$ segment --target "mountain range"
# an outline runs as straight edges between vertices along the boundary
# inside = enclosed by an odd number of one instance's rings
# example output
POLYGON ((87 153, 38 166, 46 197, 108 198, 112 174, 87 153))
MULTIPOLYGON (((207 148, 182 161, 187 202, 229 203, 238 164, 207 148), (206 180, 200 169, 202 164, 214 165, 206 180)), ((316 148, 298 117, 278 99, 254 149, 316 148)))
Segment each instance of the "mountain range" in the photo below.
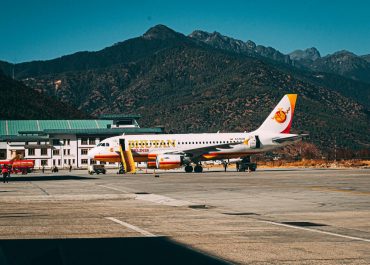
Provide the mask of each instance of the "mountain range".
POLYGON ((354 149, 370 148, 370 109, 369 56, 357 56, 346 51, 323 57, 313 48, 285 55, 273 48, 257 45, 251 41, 244 42, 213 32, 195 31, 188 36, 177 32, 163 25, 156 25, 141 36, 118 43, 97 52, 80 52, 51 60, 27 62, 13 65, 6 62, 0 62, 0 69, 8 75, 14 74, 15 78, 27 85, 28 90, 50 97, 77 108, 79 112, 94 116, 104 113, 142 113, 142 126, 163 125, 175 132, 248 131, 257 128, 285 93, 298 93, 299 97, 293 127, 296 132, 307 132, 311 135, 309 140, 323 150, 333 148, 335 144, 340 147, 354 149))
POLYGON ((57 99, 39 92, 26 86, 21 82, 12 79, 4 74, 0 70, 0 99, 2 106, 0 109, 0 115, 1 119, 71 119, 88 118, 89 116, 78 110, 74 107, 66 103, 61 102, 57 99))

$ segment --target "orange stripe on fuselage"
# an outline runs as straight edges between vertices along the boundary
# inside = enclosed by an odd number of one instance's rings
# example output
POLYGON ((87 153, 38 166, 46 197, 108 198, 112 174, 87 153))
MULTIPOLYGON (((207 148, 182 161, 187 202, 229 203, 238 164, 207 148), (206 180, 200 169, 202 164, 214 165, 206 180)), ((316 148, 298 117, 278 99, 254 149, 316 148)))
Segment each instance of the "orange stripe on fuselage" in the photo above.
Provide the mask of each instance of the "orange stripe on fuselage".
MULTIPOLYGON (((232 153, 226 152, 212 152, 201 156, 206 160, 225 159, 238 158, 240 157, 254 154, 259 152, 236 152, 232 153)), ((135 162, 147 162, 152 163, 149 161, 153 161, 153 163, 156 163, 152 160, 155 160, 157 155, 151 154, 142 154, 134 153, 133 156, 135 162)), ((94 158, 95 160, 109 162, 121 162, 120 156, 117 154, 114 154, 110 155, 96 155, 94 158)), ((160 162, 163 163, 170 164, 176 162, 160 162)))

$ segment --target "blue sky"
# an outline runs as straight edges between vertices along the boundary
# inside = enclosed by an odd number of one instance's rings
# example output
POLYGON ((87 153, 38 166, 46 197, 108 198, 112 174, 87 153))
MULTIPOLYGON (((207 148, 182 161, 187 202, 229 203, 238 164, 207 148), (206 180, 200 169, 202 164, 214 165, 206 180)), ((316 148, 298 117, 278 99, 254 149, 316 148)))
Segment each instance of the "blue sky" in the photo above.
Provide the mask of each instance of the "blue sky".
POLYGON ((187 35, 196 29, 215 31, 242 40, 252 40, 258 44, 273 47, 285 53, 314 46, 318 48, 322 55, 345 49, 360 55, 370 53, 370 1, 363 0, 341 1, 301 1, 297 0, 263 1, 203 1, 199 0, 175 1, 138 1, 92 0, 88 1, 66 0, 1 0, 0 13, 0 60, 15 62, 50 59, 79 51, 87 50, 91 51, 98 50, 124 40, 141 35, 149 28, 157 24, 163 24, 187 35))

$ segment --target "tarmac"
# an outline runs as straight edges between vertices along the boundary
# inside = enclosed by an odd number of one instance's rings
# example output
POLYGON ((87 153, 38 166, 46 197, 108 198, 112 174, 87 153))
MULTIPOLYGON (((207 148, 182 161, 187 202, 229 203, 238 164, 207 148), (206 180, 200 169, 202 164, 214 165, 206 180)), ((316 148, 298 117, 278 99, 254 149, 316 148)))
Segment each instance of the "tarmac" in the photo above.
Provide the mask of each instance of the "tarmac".
POLYGON ((113 171, 105 175, 88 175, 86 171, 30 174, 25 176, 13 175, 8 183, 0 183, 0 264, 199 264, 370 264, 370 169, 261 169, 254 172, 238 172, 230 168, 227 172, 207 170, 203 173, 184 173, 180 171, 157 172, 159 178, 150 173, 117 175, 113 171))

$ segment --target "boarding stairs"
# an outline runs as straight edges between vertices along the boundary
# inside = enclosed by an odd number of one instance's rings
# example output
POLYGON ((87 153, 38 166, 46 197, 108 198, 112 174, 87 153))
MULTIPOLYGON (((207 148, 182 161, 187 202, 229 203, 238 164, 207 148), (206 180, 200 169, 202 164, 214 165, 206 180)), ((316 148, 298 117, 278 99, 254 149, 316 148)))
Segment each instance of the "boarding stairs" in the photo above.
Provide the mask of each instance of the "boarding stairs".
POLYGON ((125 173, 136 173, 136 166, 133 157, 131 149, 125 150, 125 146, 122 144, 120 144, 120 148, 119 146, 120 152, 121 162, 125 173))

